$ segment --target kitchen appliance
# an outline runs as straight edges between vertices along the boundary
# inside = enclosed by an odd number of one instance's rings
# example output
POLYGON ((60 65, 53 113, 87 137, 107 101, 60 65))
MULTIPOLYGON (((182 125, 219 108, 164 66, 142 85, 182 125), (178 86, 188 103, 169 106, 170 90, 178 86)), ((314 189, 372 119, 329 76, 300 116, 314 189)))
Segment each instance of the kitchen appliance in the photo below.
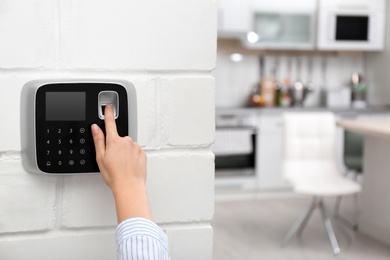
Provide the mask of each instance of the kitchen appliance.
POLYGON ((96 161, 96 155, 90 127, 95 122, 104 132, 104 107, 109 104, 113 106, 117 129, 120 136, 130 136, 133 140, 137 140, 137 109, 135 88, 130 82, 119 80, 34 80, 26 83, 23 87, 21 95, 21 132, 22 160, 25 170, 31 173, 50 174, 74 174, 95 172, 99 171, 96 161))
POLYGON ((327 91, 326 104, 328 108, 343 109, 347 109, 351 107, 351 90, 349 87, 345 86, 343 87, 327 91))
POLYGON ((215 159, 216 177, 224 177, 253 176, 255 175, 256 145, 256 139, 257 133, 256 128, 255 115, 244 113, 240 113, 240 111, 217 111, 216 120, 216 126, 215 142, 212 146, 211 149, 215 155, 215 159))
POLYGON ((323 50, 374 51, 383 50, 384 46, 385 32, 385 24, 386 0, 319 0, 319 7, 318 32, 318 49, 323 50))
POLYGON ((317 2, 312 0, 296 0, 289 2, 282 0, 273 0, 271 5, 269 0, 258 0, 251 2, 252 17, 252 31, 248 33, 247 38, 242 41, 247 48, 257 49, 255 48, 278 49, 313 49, 315 45, 316 7, 317 2))

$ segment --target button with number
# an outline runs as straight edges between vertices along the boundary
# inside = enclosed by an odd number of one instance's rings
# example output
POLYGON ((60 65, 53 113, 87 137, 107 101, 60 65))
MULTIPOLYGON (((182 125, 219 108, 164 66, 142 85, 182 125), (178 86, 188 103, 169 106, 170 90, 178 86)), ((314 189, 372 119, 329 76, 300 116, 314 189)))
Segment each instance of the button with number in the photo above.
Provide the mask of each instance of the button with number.
POLYGON ((69 142, 69 144, 73 144, 73 139, 70 139, 69 142))
POLYGON ((69 154, 72 155, 74 151, 71 149, 70 151, 69 149, 69 154))
POLYGON ((70 128, 69 131, 69 133, 73 133, 73 128, 70 128))
POLYGON ((62 150, 58 150, 58 155, 62 155, 62 150))
POLYGON ((62 133, 62 129, 60 128, 58 128, 57 131, 58 134, 61 134, 62 133))
POLYGON ((62 161, 58 161, 58 165, 61 166, 62 165, 62 161))
POLYGON ((58 139, 58 144, 62 144, 62 140, 60 139, 58 139))

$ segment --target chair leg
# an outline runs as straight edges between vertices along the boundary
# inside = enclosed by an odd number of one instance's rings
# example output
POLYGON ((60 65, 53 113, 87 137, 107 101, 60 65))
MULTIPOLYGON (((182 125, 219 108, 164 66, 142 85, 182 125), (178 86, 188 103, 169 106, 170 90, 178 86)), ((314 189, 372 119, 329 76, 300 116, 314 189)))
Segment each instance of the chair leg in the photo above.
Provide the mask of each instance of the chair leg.
MULTIPOLYGON (((358 230, 358 221, 356 220, 355 223, 353 223, 342 216, 339 212, 340 204, 341 204, 342 196, 338 196, 336 200, 334 211, 334 218, 340 222, 344 225, 353 230, 356 231, 358 230)), ((358 201, 357 194, 355 194, 353 195, 354 203, 355 218, 358 219, 358 201)))
POLYGON ((337 196, 335 205, 334 210, 334 217, 340 216, 339 215, 339 210, 342 198, 342 196, 337 196))
POLYGON ((341 250, 338 244, 333 228, 330 220, 326 213, 323 203, 322 199, 319 204, 319 209, 320 209, 324 224, 330 241, 331 245, 333 249, 334 254, 337 255, 339 254, 341 250))
POLYGON ((314 197, 311 205, 308 210, 307 214, 305 214, 305 216, 302 221, 300 226, 299 227, 297 231, 297 235, 300 236, 301 236, 304 229, 314 210, 318 205, 318 201, 319 199, 318 197, 314 197))
POLYGON ((282 246, 286 246, 295 234, 301 234, 309 219, 317 204, 317 199, 318 198, 314 197, 312 202, 305 212, 294 224, 288 232, 282 241, 282 246))

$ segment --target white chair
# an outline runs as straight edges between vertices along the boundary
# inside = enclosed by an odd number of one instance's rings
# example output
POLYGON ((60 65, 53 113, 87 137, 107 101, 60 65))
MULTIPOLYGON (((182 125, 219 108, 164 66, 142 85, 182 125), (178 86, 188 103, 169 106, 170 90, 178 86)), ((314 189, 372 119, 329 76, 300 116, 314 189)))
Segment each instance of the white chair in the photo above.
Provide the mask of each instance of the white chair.
POLYGON ((340 249, 332 225, 324 206, 323 197, 336 196, 358 193, 361 189, 360 185, 342 176, 337 163, 336 142, 336 131, 335 118, 332 112, 290 112, 284 114, 283 118, 284 126, 283 169, 284 176, 291 184, 295 192, 308 195, 313 196, 313 200, 306 212, 301 216, 288 232, 283 241, 283 245, 286 245, 295 234, 301 234, 315 208, 320 210, 323 220, 334 254, 340 254, 340 249))

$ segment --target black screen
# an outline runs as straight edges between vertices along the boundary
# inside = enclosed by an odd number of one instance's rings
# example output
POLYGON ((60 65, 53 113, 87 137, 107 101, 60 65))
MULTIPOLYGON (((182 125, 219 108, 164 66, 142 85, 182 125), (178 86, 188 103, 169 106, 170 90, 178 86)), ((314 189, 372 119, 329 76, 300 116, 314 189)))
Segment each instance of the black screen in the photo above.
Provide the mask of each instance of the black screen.
POLYGON ((46 92, 46 121, 85 121, 86 117, 86 92, 46 92))
POLYGON ((336 27, 336 40, 357 41, 368 41, 369 21, 369 16, 337 16, 336 27))

